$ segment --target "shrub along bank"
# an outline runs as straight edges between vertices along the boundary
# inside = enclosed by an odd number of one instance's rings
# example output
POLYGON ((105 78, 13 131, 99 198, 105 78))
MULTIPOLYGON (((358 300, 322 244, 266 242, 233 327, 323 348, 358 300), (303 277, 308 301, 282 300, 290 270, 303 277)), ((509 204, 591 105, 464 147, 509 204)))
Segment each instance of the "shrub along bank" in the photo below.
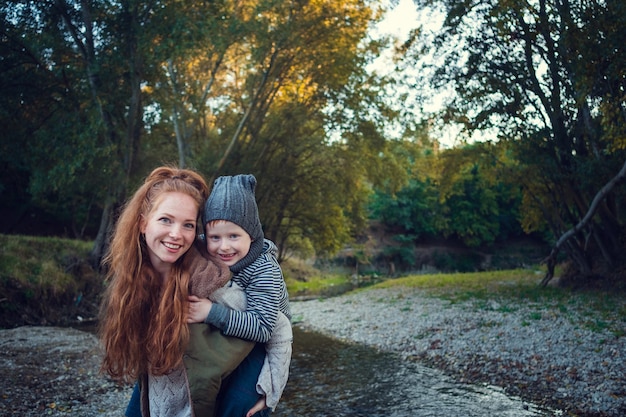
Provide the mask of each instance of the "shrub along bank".
POLYGON ((87 260, 92 246, 91 242, 70 239, 9 235, 0 235, 0 302, 0 327, 9 328, 24 325, 66 325, 93 320, 97 313, 99 298, 103 288, 103 280, 97 271, 89 265, 87 260))
MULTIPOLYGON (((104 284, 103 276, 88 263, 92 242, 70 239, 9 235, 0 235, 0 328, 10 328, 25 325, 51 325, 66 326, 95 321, 104 284)), ((502 296, 513 288, 513 293, 527 297, 553 298, 566 295, 568 291, 564 289, 541 289, 538 284, 543 272, 528 270, 489 271, 464 274, 424 274, 393 278, 376 274, 355 273, 351 267, 339 273, 336 268, 317 269, 301 261, 290 259, 281 263, 291 299, 299 299, 332 297, 355 289, 377 285, 393 285, 397 284, 425 286, 437 291, 441 290, 449 297, 476 297, 486 299, 502 296), (523 285, 518 281, 523 277, 523 285)), ((595 293, 590 287, 587 294, 593 299, 606 300, 606 292, 595 293)), ((610 292, 624 294, 624 290, 612 286, 610 292)))

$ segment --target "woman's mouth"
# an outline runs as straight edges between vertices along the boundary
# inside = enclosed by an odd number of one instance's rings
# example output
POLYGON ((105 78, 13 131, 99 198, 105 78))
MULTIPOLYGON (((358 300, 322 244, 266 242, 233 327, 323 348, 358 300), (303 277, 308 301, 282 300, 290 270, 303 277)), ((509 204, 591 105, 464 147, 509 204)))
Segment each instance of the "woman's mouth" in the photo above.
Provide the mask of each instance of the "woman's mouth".
POLYGON ((165 242, 162 242, 165 247, 172 250, 178 250, 182 248, 182 245, 165 242))

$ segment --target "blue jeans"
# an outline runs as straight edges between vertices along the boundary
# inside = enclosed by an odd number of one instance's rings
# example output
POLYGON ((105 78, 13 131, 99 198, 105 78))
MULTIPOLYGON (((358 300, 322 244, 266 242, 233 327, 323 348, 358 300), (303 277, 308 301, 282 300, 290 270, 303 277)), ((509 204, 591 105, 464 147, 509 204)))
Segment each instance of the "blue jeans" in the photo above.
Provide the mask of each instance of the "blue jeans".
POLYGON ((134 387, 132 395, 129 403, 126 409, 125 414, 126 417, 142 417, 141 412, 140 400, 140 396, 139 383, 136 383, 134 387))
MULTIPOLYGON (((225 379, 218 396, 216 417, 244 417, 249 409, 251 409, 261 396, 256 391, 256 386, 266 353, 264 344, 257 343, 251 352, 235 370, 234 372, 225 379)), ((269 409, 266 409, 254 414, 254 417, 267 417, 271 414, 269 409)))

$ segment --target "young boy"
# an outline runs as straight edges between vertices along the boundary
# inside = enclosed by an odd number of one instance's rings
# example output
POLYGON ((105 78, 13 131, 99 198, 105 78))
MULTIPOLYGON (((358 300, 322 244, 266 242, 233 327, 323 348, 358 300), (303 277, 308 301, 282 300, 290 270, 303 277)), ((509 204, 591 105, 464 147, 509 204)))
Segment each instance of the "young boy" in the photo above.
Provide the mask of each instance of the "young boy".
MULTIPOLYGON (((264 238, 255 197, 256 178, 251 175, 237 175, 218 178, 205 205, 204 216, 206 246, 209 254, 219 258, 228 265, 233 274, 228 286, 243 289, 247 303, 245 310, 239 310, 195 296, 190 297, 191 304, 189 322, 203 322, 216 327, 225 335, 258 342, 251 353, 227 379, 222 386, 216 415, 222 417, 250 415, 248 411, 257 411, 266 406, 273 410, 285 385, 279 384, 271 398, 262 398, 267 394, 261 387, 257 390, 261 370, 267 361, 265 344, 270 341, 278 321, 291 318, 288 295, 280 266, 276 258, 277 249, 274 243, 264 238)), ((272 371, 282 373, 284 379, 289 366, 289 361, 281 365, 283 369, 272 371)), ((286 359, 283 351, 282 360, 286 359)))

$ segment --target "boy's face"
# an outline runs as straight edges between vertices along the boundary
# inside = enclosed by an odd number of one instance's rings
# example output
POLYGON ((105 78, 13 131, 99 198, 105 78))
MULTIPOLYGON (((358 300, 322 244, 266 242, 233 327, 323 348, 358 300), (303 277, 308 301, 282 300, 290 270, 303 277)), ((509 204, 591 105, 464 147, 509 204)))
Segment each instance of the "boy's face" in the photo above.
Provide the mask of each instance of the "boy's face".
POLYGON ((246 256, 249 252, 252 240, 249 234, 242 228, 233 222, 219 220, 206 224, 206 235, 207 249, 210 254, 217 256, 230 267, 246 256))

